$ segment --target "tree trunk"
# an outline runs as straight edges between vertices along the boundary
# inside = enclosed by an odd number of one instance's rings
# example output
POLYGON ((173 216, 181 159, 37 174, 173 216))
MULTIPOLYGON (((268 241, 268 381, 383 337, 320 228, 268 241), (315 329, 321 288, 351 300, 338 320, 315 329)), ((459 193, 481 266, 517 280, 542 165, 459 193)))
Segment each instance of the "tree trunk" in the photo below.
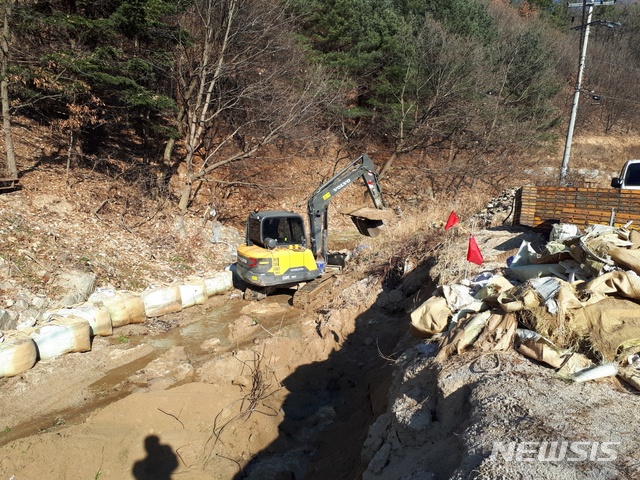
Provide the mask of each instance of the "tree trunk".
POLYGON ((0 99, 2 106, 3 128, 5 140, 6 158, 6 175, 12 178, 17 178, 18 172, 15 157, 15 153, 12 136, 10 116, 10 107, 7 76, 9 48, 9 18, 11 11, 11 6, 9 2, 3 2, 3 22, 2 37, 0 41, 1 58, 0 69, 0 99))
POLYGON ((392 166, 397 157, 397 151, 394 150, 394 151, 390 157, 386 162, 380 172, 379 177, 382 178, 385 174, 392 166))
POLYGON ((192 189, 192 185, 190 181, 186 181, 184 185, 181 193, 181 197, 179 203, 179 208, 182 214, 186 213, 189 203, 192 189))

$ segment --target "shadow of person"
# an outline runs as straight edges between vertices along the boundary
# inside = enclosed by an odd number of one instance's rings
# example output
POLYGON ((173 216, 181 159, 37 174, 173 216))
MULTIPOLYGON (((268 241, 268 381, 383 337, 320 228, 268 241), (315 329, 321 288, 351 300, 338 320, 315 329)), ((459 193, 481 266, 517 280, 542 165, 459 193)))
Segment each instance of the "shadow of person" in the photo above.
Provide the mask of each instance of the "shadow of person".
POLYGON ((146 458, 135 463, 132 469, 133 476, 138 480, 171 480, 171 473, 178 467, 177 457, 169 445, 161 445, 159 438, 155 435, 150 435, 145 438, 145 447, 147 454, 146 458))

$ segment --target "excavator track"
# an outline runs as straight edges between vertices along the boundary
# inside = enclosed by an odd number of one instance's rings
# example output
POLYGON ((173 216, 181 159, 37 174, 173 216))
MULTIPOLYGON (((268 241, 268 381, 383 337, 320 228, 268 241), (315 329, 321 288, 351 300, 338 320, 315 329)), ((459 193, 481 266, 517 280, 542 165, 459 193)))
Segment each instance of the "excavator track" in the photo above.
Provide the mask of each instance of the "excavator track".
POLYGON ((307 308, 315 306, 320 299, 318 298, 321 293, 330 289, 334 282, 336 275, 335 273, 330 272, 307 283, 296 291, 293 297, 293 306, 299 308, 307 308))

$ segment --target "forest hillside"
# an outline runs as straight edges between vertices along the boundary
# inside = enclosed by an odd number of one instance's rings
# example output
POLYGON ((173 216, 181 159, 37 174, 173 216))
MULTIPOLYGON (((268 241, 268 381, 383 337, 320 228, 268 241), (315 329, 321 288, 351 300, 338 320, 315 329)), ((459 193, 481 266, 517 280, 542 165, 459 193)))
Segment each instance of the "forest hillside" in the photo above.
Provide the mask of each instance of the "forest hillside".
MULTIPOLYGON (((578 85, 575 135, 602 138, 634 138, 638 117, 640 50, 636 41, 640 27, 640 8, 628 2, 582 9, 547 0, 431 0, 426 2, 361 0, 351 2, 280 0, 123 0, 94 2, 39 0, 23 2, 3 1, 2 91, 5 178, 19 177, 48 164, 62 166, 72 186, 72 172, 91 171, 127 184, 145 197, 172 205, 180 212, 215 210, 220 219, 241 224, 248 203, 266 205, 287 182, 280 182, 276 173, 293 162, 300 177, 294 180, 305 193, 363 151, 370 153, 394 194, 432 199, 468 189, 492 194, 542 173, 544 177, 533 181, 554 182, 578 85), (588 49, 580 49, 589 28, 588 49), (579 65, 585 73, 578 82, 579 65)), ((605 148, 573 149, 569 173, 570 182, 584 182, 584 169, 613 168, 624 161, 605 148)), ((135 202, 128 202, 129 214, 137 215, 135 202)))

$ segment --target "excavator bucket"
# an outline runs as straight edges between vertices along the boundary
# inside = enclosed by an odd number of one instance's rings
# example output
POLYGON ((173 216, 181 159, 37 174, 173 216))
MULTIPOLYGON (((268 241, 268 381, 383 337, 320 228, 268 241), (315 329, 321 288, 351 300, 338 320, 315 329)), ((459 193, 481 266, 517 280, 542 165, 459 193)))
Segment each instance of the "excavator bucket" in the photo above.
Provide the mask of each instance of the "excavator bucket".
POLYGON ((384 222, 380 220, 376 220, 368 219, 361 217, 350 216, 359 232, 362 235, 371 237, 375 237, 380 234, 381 228, 384 224, 384 222))
POLYGON ((374 237, 380 234, 381 230, 384 225, 384 220, 388 220, 392 219, 394 215, 391 211, 365 207, 361 207, 356 209, 340 212, 350 216, 360 234, 365 236, 374 237))

